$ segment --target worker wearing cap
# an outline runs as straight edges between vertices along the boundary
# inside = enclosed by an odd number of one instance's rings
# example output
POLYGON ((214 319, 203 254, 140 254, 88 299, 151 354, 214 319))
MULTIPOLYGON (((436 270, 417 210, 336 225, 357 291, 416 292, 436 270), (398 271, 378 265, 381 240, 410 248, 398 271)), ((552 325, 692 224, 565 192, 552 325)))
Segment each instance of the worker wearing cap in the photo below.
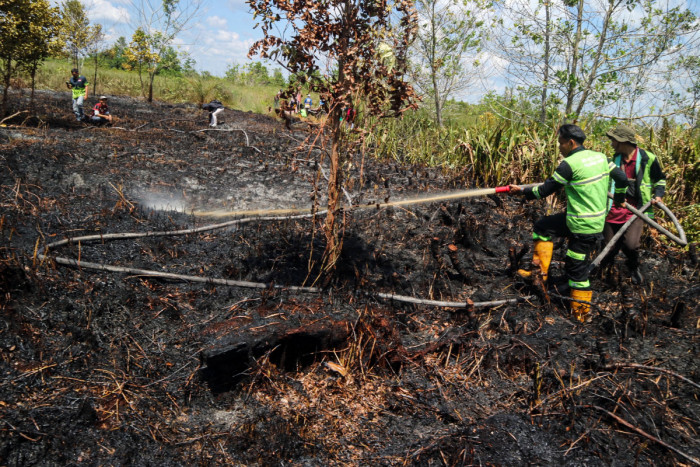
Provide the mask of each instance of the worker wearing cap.
POLYGON ((100 97, 98 102, 93 108, 93 114, 91 118, 91 121, 98 124, 112 122, 112 117, 108 105, 108 98, 104 95, 100 97))
MULTIPOLYGON (((650 201, 654 204, 660 202, 665 193, 666 179, 656 155, 638 147, 635 133, 629 126, 620 125, 606 133, 614 151, 613 162, 624 171, 630 182, 626 195, 626 203, 634 207, 639 208, 650 201)), ((603 266, 608 266, 612 264, 617 253, 621 248, 626 257, 626 261, 633 283, 638 284, 643 282, 644 278, 639 269, 640 264, 639 253, 640 241, 644 223, 641 218, 636 218, 618 241, 603 262, 603 266)), ((634 214, 624 207, 612 206, 607 216, 603 233, 606 244, 634 214)), ((650 206, 645 214, 653 218, 653 210, 650 206)), ((614 181, 612 187, 616 189, 614 181)))
POLYGON ((628 181, 624 173, 603 154, 587 149, 583 146, 586 136, 582 129, 575 125, 565 123, 558 131, 559 150, 564 158, 555 171, 543 184, 530 188, 522 188, 516 185, 510 185, 510 194, 523 195, 527 199, 542 199, 564 188, 567 196, 567 212, 543 217, 535 223, 533 232, 534 248, 531 270, 518 269, 519 276, 528 279, 541 279, 542 283, 546 282, 553 252, 552 236, 568 237, 565 267, 570 292, 572 313, 579 322, 588 322, 592 292, 588 275, 588 256, 600 237, 603 230, 607 211, 607 195, 610 176, 616 181, 615 203, 623 203, 628 181))

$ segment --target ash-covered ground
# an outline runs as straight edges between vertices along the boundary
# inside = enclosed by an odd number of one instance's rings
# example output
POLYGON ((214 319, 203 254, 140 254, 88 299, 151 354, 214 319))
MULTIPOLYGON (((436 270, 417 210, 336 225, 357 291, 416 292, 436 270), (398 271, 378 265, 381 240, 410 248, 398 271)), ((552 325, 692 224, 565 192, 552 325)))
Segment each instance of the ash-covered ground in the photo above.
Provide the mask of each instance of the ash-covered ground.
MULTIPOLYGON (((288 128, 272 117, 226 109, 221 126, 209 131, 205 114, 195 106, 152 104, 118 96, 109 103, 118 120, 112 127, 96 127, 74 122, 68 93, 38 92, 35 111, 13 117, 0 132, 0 465, 58 465, 696 465, 700 460, 698 265, 694 250, 677 248, 653 233, 645 235, 643 258, 647 283, 637 287, 626 279, 622 257, 613 272, 593 278, 596 305, 592 323, 578 326, 561 300, 538 295, 518 303, 460 308, 440 307, 386 299, 378 293, 477 304, 534 295, 512 276, 518 257, 526 263, 532 222, 545 213, 544 201, 524 204, 512 199, 489 197, 347 211, 343 218, 343 250, 334 279, 319 291, 318 270, 323 247, 322 216, 290 217, 270 210, 324 206, 325 174, 324 145, 303 122, 288 128), (241 223, 215 212, 248 211, 241 223), (218 279, 207 283, 183 280, 181 276, 218 279)), ((354 204, 378 204, 472 187, 464 174, 357 157, 347 174, 350 181, 343 196, 354 204)), ((555 249, 554 277, 561 274, 564 244, 555 249)), ((14 112, 28 107, 26 96, 13 95, 14 112)))

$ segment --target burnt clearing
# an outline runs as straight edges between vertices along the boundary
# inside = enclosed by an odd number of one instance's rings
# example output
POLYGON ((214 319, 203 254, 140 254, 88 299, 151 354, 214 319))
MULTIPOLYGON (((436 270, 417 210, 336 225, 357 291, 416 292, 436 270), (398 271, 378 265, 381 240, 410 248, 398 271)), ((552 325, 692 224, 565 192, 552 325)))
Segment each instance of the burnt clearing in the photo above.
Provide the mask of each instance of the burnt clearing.
MULTIPOLYGON (((205 114, 194 106, 154 104, 116 97, 109 104, 119 119, 112 127, 95 127, 73 122, 68 93, 39 92, 35 117, 16 116, 0 129, 0 389, 0 462, 4 465, 211 465, 696 465, 700 456, 698 265, 693 248, 675 249, 653 232, 644 236, 643 266, 648 283, 635 287, 626 278, 622 256, 614 272, 593 279, 596 305, 592 324, 576 325, 563 302, 538 296, 523 302, 494 306, 450 308, 412 304, 378 297, 379 293, 467 303, 522 297, 534 293, 513 277, 513 267, 528 260, 532 221, 544 214, 545 205, 492 197, 350 211, 345 214, 343 253, 333 282, 318 293, 293 290, 292 286, 314 286, 324 239, 313 228, 323 217, 261 218, 195 233, 73 242, 44 250, 48 244, 67 238, 134 232, 172 232, 225 222, 231 218, 196 216, 192 211, 263 210, 309 206, 324 190, 322 140, 313 141, 304 122, 290 126, 269 117, 226 109, 221 126, 208 131, 205 114), (135 269, 266 285, 259 288, 152 277, 135 269), (63 266, 57 257, 125 268, 122 272, 63 266)), ((466 173, 380 162, 357 155, 345 196, 357 203, 379 203, 470 187, 466 173)), ((17 110, 29 104, 17 94, 12 102, 17 110)), ((561 242, 555 248, 555 260, 564 258, 561 242)), ((561 263, 554 262, 553 276, 562 275, 561 263)))

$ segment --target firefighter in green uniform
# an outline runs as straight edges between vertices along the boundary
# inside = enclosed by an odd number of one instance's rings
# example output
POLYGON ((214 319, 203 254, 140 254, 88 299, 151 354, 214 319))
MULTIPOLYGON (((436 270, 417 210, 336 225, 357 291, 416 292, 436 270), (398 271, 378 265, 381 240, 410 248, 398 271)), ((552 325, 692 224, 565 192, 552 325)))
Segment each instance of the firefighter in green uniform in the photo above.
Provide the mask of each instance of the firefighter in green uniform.
MULTIPOLYGON (((606 133, 614 150, 613 162, 624 171, 630 181, 630 185, 627 192, 626 203, 638 209, 650 201, 654 204, 661 201, 665 193, 666 178, 660 165, 657 156, 650 152, 638 147, 634 131, 629 127, 620 125, 606 133)), ((618 252, 621 248, 627 259, 627 264, 633 283, 640 284, 645 280, 640 270, 639 251, 644 223, 641 218, 636 218, 618 241, 603 262, 602 269, 611 266, 618 252)), ((607 216, 603 234, 606 245, 620 229, 633 215, 629 210, 623 207, 612 206, 607 216)), ((653 208, 649 207, 645 213, 650 219, 654 217, 653 208)))
POLYGON ((589 255, 599 239, 603 230, 607 211, 607 195, 611 176, 615 181, 615 203, 624 203, 628 180, 624 173, 603 154, 583 148, 586 137, 582 129, 575 125, 565 123, 558 131, 559 150, 564 159, 555 170, 554 174, 541 185, 530 188, 522 188, 516 185, 510 185, 510 194, 523 196, 527 199, 543 199, 564 187, 567 198, 567 212, 543 217, 535 223, 533 232, 534 248, 531 270, 517 270, 520 276, 530 279, 539 279, 546 284, 553 251, 552 236, 567 237, 568 241, 565 266, 570 292, 572 313, 579 322, 589 321, 590 304, 592 293, 588 276, 589 255))

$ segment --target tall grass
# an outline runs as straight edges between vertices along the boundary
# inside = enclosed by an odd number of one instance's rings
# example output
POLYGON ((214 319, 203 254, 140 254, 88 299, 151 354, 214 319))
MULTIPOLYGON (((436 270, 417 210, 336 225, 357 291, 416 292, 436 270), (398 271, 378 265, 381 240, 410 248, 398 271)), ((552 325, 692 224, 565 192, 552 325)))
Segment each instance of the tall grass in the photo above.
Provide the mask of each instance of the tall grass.
MULTIPOLYGON (((470 124, 460 127, 452 125, 438 130, 425 113, 415 112, 402 119, 384 122, 370 138, 378 157, 401 162, 415 163, 466 171, 476 186, 494 186, 512 183, 533 183, 543 181, 552 174, 561 160, 556 137, 556 127, 544 128, 538 124, 515 120, 508 120, 485 111, 470 124)), ((664 201, 678 216, 690 241, 700 241, 700 159, 700 130, 687 128, 681 125, 671 127, 667 125, 659 130, 640 130, 639 146, 658 155, 667 178, 667 189, 664 201)), ((586 146, 612 156, 610 143, 603 130, 597 130, 586 140, 586 146)))
MULTIPOLYGON (((278 89, 271 85, 250 87, 234 84, 223 78, 208 76, 193 75, 180 77, 174 76, 156 76, 154 83, 154 99, 159 101, 201 104, 216 98, 223 102, 228 107, 244 111, 263 113, 272 105, 272 100, 278 89)), ((79 72, 88 78, 91 95, 99 94, 138 97, 143 97, 138 73, 131 71, 103 68, 98 68, 97 83, 94 83, 94 67, 87 62, 79 72)), ((52 59, 46 61, 37 72, 36 89, 67 90, 65 83, 70 77, 71 64, 67 60, 52 59)), ((143 76, 145 83, 148 76, 143 76)))
POLYGON ((555 134, 542 134, 535 125, 504 120, 486 112, 478 117, 470 127, 449 126, 439 129, 434 127, 426 116, 420 112, 400 120, 387 121, 379 130, 374 139, 378 156, 402 162, 416 163, 467 171, 476 184, 486 186, 525 182, 540 179, 547 174, 551 174, 558 163, 555 134))

